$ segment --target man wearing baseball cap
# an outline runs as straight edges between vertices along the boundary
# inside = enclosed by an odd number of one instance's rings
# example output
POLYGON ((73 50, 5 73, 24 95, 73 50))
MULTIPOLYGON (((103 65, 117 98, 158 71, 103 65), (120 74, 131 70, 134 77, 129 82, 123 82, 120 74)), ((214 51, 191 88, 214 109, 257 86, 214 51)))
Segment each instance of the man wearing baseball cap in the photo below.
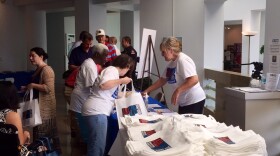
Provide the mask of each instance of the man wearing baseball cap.
POLYGON ((96 30, 96 39, 98 42, 99 43, 105 44, 108 48, 109 50, 106 60, 107 62, 105 64, 106 67, 110 65, 110 62, 114 60, 117 56, 115 47, 111 44, 106 44, 106 38, 105 31, 103 29, 100 29, 96 30))
POLYGON ((105 44, 106 39, 105 32, 103 29, 99 29, 97 30, 96 31, 96 39, 98 42, 99 43, 105 44))

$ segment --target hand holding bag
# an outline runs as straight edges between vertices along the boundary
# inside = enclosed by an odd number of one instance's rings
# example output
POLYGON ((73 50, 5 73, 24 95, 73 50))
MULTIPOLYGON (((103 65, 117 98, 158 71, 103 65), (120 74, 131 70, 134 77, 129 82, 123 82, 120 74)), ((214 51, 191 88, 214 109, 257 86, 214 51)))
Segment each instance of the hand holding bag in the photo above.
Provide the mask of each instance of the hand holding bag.
POLYGON ((42 120, 41 118, 39 106, 38 99, 33 99, 33 89, 30 89, 32 90, 26 92, 23 99, 23 102, 19 104, 20 106, 20 108, 16 111, 20 114, 22 121, 23 128, 24 127, 34 127, 38 125, 42 124, 42 120), (27 99, 28 93, 29 95, 29 102, 27 99))
POLYGON ((123 127, 120 120, 120 117, 124 117, 126 115, 132 116, 139 115, 146 115, 148 114, 145 105, 144 101, 140 92, 136 92, 132 82, 132 90, 130 95, 126 96, 126 84, 124 90, 124 91, 120 98, 115 100, 116 107, 118 119, 119 128, 121 128, 123 127))

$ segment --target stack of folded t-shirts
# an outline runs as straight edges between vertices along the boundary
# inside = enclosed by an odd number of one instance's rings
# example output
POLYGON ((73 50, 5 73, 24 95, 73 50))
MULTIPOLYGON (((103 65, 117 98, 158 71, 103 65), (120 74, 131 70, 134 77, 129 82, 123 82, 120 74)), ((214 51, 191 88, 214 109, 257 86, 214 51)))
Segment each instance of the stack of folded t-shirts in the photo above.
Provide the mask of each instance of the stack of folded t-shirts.
POLYGON ((169 130, 171 133, 174 128, 174 119, 170 117, 166 118, 163 118, 161 122, 159 122, 152 124, 146 124, 142 126, 130 127, 127 128, 127 133, 129 137, 129 139, 134 141, 141 140, 150 136, 163 130, 169 130))
POLYGON ((206 133, 205 135, 204 133, 204 129, 210 128, 217 127, 220 123, 215 120, 212 116, 207 117, 207 116, 200 114, 182 114, 184 115, 175 116, 179 122, 178 121, 177 127, 181 130, 179 131, 183 132, 185 137, 192 143, 200 144, 203 145, 207 137, 206 133))
POLYGON ((161 122, 164 118, 166 118, 165 116, 161 115, 144 116, 142 115, 137 115, 135 116, 129 116, 121 117, 120 119, 123 126, 127 129, 129 127, 141 126, 149 124, 153 124, 161 122))
POLYGON ((222 133, 221 131, 217 132, 205 131, 205 133, 208 137, 207 140, 204 145, 205 149, 208 154, 209 155, 222 156, 226 155, 239 156, 254 156, 258 155, 261 156, 265 156, 267 155, 266 146, 264 139, 259 135, 255 133, 251 130, 245 131, 243 131, 238 127, 229 126, 227 130, 226 128, 222 133))
POLYGON ((127 141, 126 146, 127 153, 132 156, 184 156, 188 155, 195 156, 203 156, 204 154, 204 147, 201 145, 193 144, 188 141, 184 136, 184 134, 174 127, 168 127, 170 128, 163 129, 152 135, 141 140, 135 141, 127 141))
POLYGON ((167 117, 158 115, 154 116, 136 116, 123 118, 123 124, 127 127, 127 131, 130 141, 127 141, 126 148, 128 154, 135 156, 137 155, 142 156, 150 155, 155 156, 167 156, 171 155, 178 156, 189 155, 193 156, 200 155, 213 155, 218 156, 231 155, 236 156, 259 155, 266 156, 267 154, 265 142, 263 138, 252 131, 243 131, 238 127, 228 126, 223 123, 217 122, 214 118, 196 114, 186 114, 182 115, 175 115, 167 117))
POLYGON ((200 114, 184 114, 180 115, 175 115, 176 118, 181 121, 182 125, 181 129, 188 130, 189 128, 193 128, 193 126, 197 127, 201 127, 206 128, 214 127, 218 124, 220 124, 211 116, 207 117, 207 116, 200 114))

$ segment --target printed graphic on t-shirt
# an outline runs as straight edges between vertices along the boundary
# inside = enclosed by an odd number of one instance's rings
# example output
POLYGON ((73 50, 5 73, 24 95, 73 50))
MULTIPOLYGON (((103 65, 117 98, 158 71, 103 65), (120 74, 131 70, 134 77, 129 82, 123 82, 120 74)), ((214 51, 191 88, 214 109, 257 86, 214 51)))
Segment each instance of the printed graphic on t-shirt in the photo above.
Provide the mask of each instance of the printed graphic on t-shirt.
POLYGON ((24 111, 22 115, 23 120, 24 119, 27 119, 32 118, 32 109, 31 109, 24 111))
POLYGON ((185 115, 184 116, 184 117, 189 118, 193 118, 193 115, 191 114, 187 114, 185 115))
POLYGON ((139 104, 134 104, 136 105, 132 105, 126 108, 122 108, 122 110, 123 116, 127 115, 131 116, 135 116, 136 114, 140 114, 138 115, 142 114, 139 104))
POLYGON ((145 143, 152 149, 157 152, 169 149, 170 148, 172 147, 165 142, 165 141, 160 138, 158 138, 158 139, 148 142, 145 143))
POLYGON ((202 127, 206 128, 206 126, 201 124, 193 124, 198 127, 202 127))
POLYGON ((220 140, 228 144, 235 144, 235 142, 234 142, 227 136, 225 137, 213 137, 220 140))
POLYGON ((176 83, 176 76, 175 78, 176 67, 174 68, 167 68, 166 76, 167 80, 168 83, 171 84, 176 83))
POLYGON ((141 123, 156 123, 160 121, 161 121, 163 120, 159 118, 160 119, 153 120, 151 120, 139 119, 140 124, 141 123))
POLYGON ((157 132, 155 130, 151 130, 149 131, 141 131, 142 134, 144 138, 145 138, 152 135, 153 134, 157 132))
POLYGON ((118 88, 117 88, 112 95, 112 96, 115 100, 118 96, 118 88))

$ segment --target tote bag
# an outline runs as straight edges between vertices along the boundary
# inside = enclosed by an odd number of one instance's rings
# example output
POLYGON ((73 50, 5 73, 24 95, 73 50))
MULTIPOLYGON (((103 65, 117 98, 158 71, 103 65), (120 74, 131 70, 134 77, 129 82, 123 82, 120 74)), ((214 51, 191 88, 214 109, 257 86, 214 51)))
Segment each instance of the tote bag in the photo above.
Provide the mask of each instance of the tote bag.
POLYGON ((132 90, 130 95, 126 96, 126 86, 125 84, 124 90, 122 94, 118 94, 120 95, 120 98, 119 99, 115 99, 116 111, 117 109, 118 124, 120 129, 124 127, 122 126, 121 122, 120 117, 124 117, 126 115, 130 116, 141 115, 147 115, 147 110, 142 96, 141 93, 135 91, 135 89, 132 82, 132 90))
POLYGON ((23 99, 23 102, 19 104, 20 106, 20 108, 16 111, 19 113, 22 120, 22 123, 23 127, 34 127, 38 125, 42 124, 42 120, 41 118, 39 106, 38 99, 33 99, 33 89, 30 89, 32 90, 26 92, 23 99), (29 93, 29 100, 27 100, 27 97, 29 93))

